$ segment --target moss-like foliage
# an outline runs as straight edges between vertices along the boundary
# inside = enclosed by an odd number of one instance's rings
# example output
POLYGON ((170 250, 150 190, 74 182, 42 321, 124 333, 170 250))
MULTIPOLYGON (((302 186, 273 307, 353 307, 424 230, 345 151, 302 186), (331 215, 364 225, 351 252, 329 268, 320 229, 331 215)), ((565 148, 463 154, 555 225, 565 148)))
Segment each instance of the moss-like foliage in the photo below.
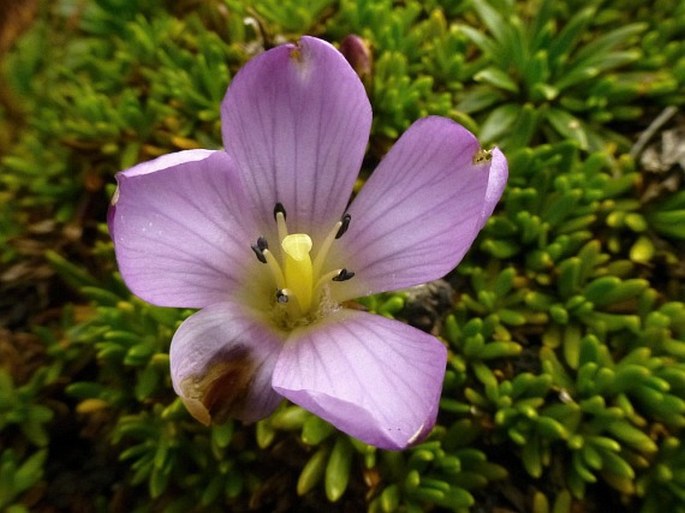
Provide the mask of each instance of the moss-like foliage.
POLYGON ((0 416, 0 511, 221 512, 225 511, 516 512, 550 513, 685 511, 685 241, 685 122, 685 4, 677 0, 563 0, 411 0, 209 1, 62 0, 26 3, 0 26, 0 416), (173 150, 220 146, 219 105, 231 76, 256 52, 306 33, 340 44, 349 33, 363 37, 374 60, 363 78, 376 115, 363 177, 411 122, 430 113, 451 117, 507 151, 511 176, 504 198, 463 264, 446 279, 407 291, 361 299, 366 309, 413 324, 442 338, 450 350, 438 424, 426 442, 400 453, 380 451, 353 440, 301 408, 285 403, 270 417, 251 426, 234 422, 206 428, 191 419, 169 386, 168 344, 177 326, 192 312, 153 307, 130 295, 117 274, 104 220, 116 170, 173 150))

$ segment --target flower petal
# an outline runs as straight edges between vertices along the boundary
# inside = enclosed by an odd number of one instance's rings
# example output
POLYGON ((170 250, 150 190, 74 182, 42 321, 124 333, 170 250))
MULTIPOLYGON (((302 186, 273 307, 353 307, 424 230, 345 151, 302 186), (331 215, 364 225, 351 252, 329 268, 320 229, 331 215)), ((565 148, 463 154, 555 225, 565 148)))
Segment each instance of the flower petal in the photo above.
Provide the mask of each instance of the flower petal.
POLYGON ((121 172, 120 174, 129 177, 138 176, 152 173, 178 165, 203 160, 215 153, 215 150, 197 149, 187 150, 166 154, 152 160, 140 163, 128 169, 121 172))
POLYGON ((435 338, 410 326, 378 316, 358 311, 342 310, 309 328, 294 331, 280 354, 273 376, 273 388, 285 397, 332 423, 343 431, 369 444, 386 449, 401 449, 425 437, 431 430, 435 422, 446 362, 446 348, 435 338))
POLYGON ((287 211, 289 232, 308 233, 315 237, 339 219, 349 198, 364 155, 371 124, 371 108, 361 81, 341 54, 327 42, 311 37, 303 37, 297 45, 288 44, 274 48, 248 62, 231 82, 222 106, 223 139, 226 150, 235 161, 256 216, 263 227, 273 224, 272 212, 276 202, 282 203, 287 211))
POLYGON ((446 118, 428 117, 414 123, 398 141, 378 166, 348 210, 351 215, 350 228, 341 240, 342 245, 330 264, 331 268, 344 267, 356 273, 355 278, 332 287, 338 301, 380 292, 412 286, 442 277, 456 266, 470 247, 482 225, 484 216, 492 211, 506 179, 506 162, 500 152, 496 150, 497 178, 490 189, 493 160, 483 153, 475 137, 463 127, 446 118))
POLYGON ((226 300, 237 279, 253 258, 250 248, 250 241, 244 233, 245 221, 238 218, 242 205, 239 194, 239 184, 230 159, 223 151, 192 150, 163 156, 151 162, 141 164, 117 175, 118 186, 108 217, 110 230, 121 274, 131 291, 145 300, 162 306, 199 307, 226 300))
POLYGON ((490 159, 491 159, 488 185, 485 197, 485 201, 481 218, 481 228, 484 227, 487 221, 494 211, 496 205, 500 200, 508 179, 508 167, 506 159, 502 152, 498 148, 494 148, 491 153, 490 159))
POLYGON ((212 421, 221 422, 232 416, 248 423, 270 415, 282 398, 271 389, 272 371, 284 339, 258 314, 235 303, 219 303, 201 310, 185 320, 174 336, 170 348, 171 375, 174 388, 192 415, 206 426, 212 421))

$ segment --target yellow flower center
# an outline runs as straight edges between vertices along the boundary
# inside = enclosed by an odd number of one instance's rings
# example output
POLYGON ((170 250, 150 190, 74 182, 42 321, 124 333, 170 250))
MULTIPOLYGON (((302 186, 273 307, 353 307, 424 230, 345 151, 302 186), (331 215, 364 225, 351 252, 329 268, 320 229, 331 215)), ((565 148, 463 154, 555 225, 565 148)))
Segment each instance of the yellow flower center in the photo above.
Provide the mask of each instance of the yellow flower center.
POLYGON ((347 229, 350 221, 350 214, 345 214, 320 243, 313 259, 311 255, 313 244, 311 237, 305 233, 288 233, 285 210, 279 202, 274 210, 280 244, 281 261, 272 253, 266 240, 261 236, 252 248, 258 259, 269 267, 274 285, 274 301, 277 313, 287 317, 286 324, 295 322, 301 319, 317 315, 322 293, 326 285, 332 281, 344 281, 353 277, 354 273, 344 268, 323 272, 327 256, 334 241, 342 236, 347 229))

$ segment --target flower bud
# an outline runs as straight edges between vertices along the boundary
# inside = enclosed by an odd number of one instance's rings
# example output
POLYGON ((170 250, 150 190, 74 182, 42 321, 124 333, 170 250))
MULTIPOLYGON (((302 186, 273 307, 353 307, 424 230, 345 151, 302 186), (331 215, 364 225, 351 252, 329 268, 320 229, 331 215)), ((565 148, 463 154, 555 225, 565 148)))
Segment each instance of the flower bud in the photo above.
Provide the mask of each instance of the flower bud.
POLYGON ((363 81, 365 81, 371 76, 373 60, 373 57, 369 46, 363 38, 353 34, 349 34, 342 42, 340 46, 340 51, 363 81))

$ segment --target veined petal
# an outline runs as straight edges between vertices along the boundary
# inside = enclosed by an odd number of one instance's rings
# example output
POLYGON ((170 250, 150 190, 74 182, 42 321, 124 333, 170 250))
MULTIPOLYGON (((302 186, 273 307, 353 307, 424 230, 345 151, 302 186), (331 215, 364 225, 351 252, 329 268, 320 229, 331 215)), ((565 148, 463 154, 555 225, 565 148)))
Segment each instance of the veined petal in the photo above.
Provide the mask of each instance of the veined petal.
POLYGON ((402 136, 378 166, 348 210, 351 215, 350 227, 343 239, 342 249, 333 258, 330 267, 346 267, 356 273, 355 278, 335 287, 336 299, 341 300, 412 286, 442 277, 457 265, 471 245, 484 222, 484 216, 491 213, 506 181, 506 161, 496 149, 497 179, 491 179, 493 159, 482 153, 475 136, 458 124, 446 118, 430 117, 415 122, 402 136))
POLYGON ((272 371, 283 342, 282 337, 257 313, 234 303, 220 303, 204 308, 184 321, 174 336, 170 348, 171 375, 174 389, 194 417, 207 426, 212 421, 221 422, 230 417, 251 422, 267 416, 275 409, 281 399, 271 388, 272 371))
POLYGON ((378 316, 358 311, 342 310, 310 327, 294 331, 280 354, 273 375, 273 386, 275 390, 293 402, 313 412, 345 432, 369 444, 386 449, 401 449, 424 438, 430 431, 435 423, 446 363, 446 347, 435 338, 410 326, 378 316))
POLYGON ((117 174, 118 187, 113 199, 108 217, 110 233, 114 242, 119 269, 126 283, 133 293, 152 303, 163 306, 188 307, 203 307, 226 299, 252 261, 249 238, 245 234, 246 220, 238 218, 242 207, 239 191, 239 183, 229 156, 223 151, 192 150, 167 155, 117 174))
POLYGON ((364 155, 371 125, 371 108, 361 81, 341 54, 327 42, 311 37, 303 37, 297 45, 281 45, 249 61, 231 82, 221 108, 224 146, 236 163, 256 218, 265 226, 273 225, 272 211, 277 201, 286 208, 289 231, 315 236, 338 220, 349 198, 364 155))

